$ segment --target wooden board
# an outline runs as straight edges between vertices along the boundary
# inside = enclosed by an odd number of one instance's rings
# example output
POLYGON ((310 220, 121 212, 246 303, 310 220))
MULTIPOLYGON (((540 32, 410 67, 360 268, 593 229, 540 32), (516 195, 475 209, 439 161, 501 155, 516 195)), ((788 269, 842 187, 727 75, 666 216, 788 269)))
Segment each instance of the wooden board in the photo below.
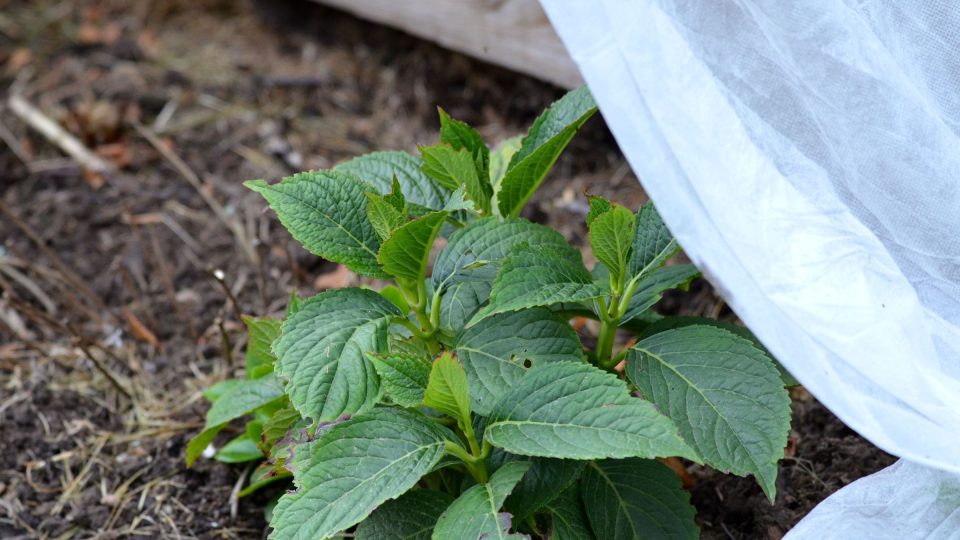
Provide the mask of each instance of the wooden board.
POLYGON ((572 89, 583 84, 582 78, 559 38, 554 31, 537 0, 313 0, 381 24, 397 28, 448 48, 572 89))

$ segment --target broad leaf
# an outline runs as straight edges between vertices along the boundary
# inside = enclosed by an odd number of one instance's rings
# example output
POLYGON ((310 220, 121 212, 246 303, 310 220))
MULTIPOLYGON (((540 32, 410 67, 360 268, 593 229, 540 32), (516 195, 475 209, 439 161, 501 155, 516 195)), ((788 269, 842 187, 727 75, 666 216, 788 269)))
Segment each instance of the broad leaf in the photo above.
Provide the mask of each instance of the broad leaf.
POLYGON ((435 540, 519 539, 525 537, 508 533, 512 523, 511 514, 498 512, 506 498, 522 477, 529 467, 529 463, 516 461, 505 464, 492 475, 488 483, 475 485, 464 492, 454 501, 440 517, 432 534, 435 540))
POLYGON ((456 437, 450 431, 416 413, 390 408, 379 408, 336 425, 324 432, 315 441, 295 447, 291 464, 297 491, 282 496, 273 512, 271 540, 281 540, 329 537, 363 520, 381 504, 406 492, 442 458, 446 441, 456 437))
POLYGON ((365 194, 368 200, 366 211, 367 217, 378 237, 381 241, 387 238, 398 228, 406 222, 407 216, 404 208, 398 208, 385 197, 377 193, 369 191, 365 194))
POLYGON ((252 413, 257 409, 280 399, 283 395, 283 387, 275 376, 266 376, 258 379, 244 380, 230 386, 223 394, 219 396, 207 412, 204 430, 189 442, 186 451, 186 463, 188 467, 192 465, 228 422, 252 413))
POLYGON ((417 489, 409 492, 394 500, 387 502, 379 507, 365 520, 358 525, 355 535, 356 540, 430 540, 435 525, 439 517, 454 500, 452 496, 443 492, 421 489, 417 489))
POLYGON ((409 222, 395 230, 389 238, 382 244, 378 257, 384 271, 399 280, 408 280, 416 283, 424 278, 431 248, 447 214, 446 212, 435 212, 409 222))
POLYGON ((326 291, 306 300, 296 314, 284 322, 281 336, 273 345, 278 357, 276 373, 288 381, 286 392, 291 402, 303 416, 321 422, 334 420, 345 414, 353 414, 373 406, 379 397, 379 381, 373 367, 365 356, 365 352, 385 352, 389 318, 401 315, 399 310, 385 298, 373 291, 352 288, 326 291))
POLYGON ((513 155, 519 151, 523 138, 520 134, 501 141, 497 147, 490 153, 489 164, 489 175, 490 181, 494 188, 495 192, 499 192, 499 185, 507 170, 513 155))
POLYGON ((589 526, 588 519, 585 513, 581 499, 579 485, 575 484, 561 493, 543 508, 551 514, 552 522, 550 540, 594 540, 594 535, 589 526))
POLYGON ((242 319, 248 330, 248 340, 246 350, 246 375, 247 379, 259 378, 267 374, 272 373, 275 357, 271 349, 272 342, 280 335, 282 320, 267 317, 257 318, 244 316, 242 319))
POLYGON ((511 159, 507 172, 500 183, 498 195, 498 208, 501 216, 517 216, 522 208, 539 186, 559 156, 580 127, 596 112, 596 106, 588 88, 584 86, 576 90, 569 92, 538 117, 522 141, 521 148, 511 159))
POLYGON ((251 473, 249 483, 245 488, 238 492, 238 497, 243 498, 274 482, 291 478, 292 474, 285 470, 278 472, 271 462, 263 462, 251 473))
POLYGON ((489 417, 485 437, 494 445, 515 454, 576 459, 598 459, 608 457, 654 457, 681 456, 699 462, 698 456, 681 439, 674 424, 647 402, 630 396, 625 382, 589 364, 561 362, 544 364, 530 369, 500 400, 489 417))
POLYGON ((395 305, 403 313, 409 313, 410 309, 409 304, 400 289, 394 285, 387 285, 379 291, 379 294, 395 305))
POLYGON ((585 465, 583 461, 535 457, 518 456, 496 449, 490 456, 488 463, 508 463, 514 461, 524 461, 530 464, 529 469, 505 501, 502 508, 513 515, 515 520, 522 521, 548 504, 567 488, 576 482, 585 465))
POLYGON ((599 196, 587 195, 589 206, 589 211, 586 220, 588 227, 592 226, 593 220, 613 208, 613 204, 609 201, 599 196))
POLYGON ((770 352, 748 328, 719 320, 704 317, 684 316, 671 316, 659 320, 645 328, 637 335, 637 339, 641 340, 658 333, 682 327, 696 325, 705 325, 714 326, 728 331, 751 342, 754 346, 760 350, 774 362, 775 366, 780 373, 784 386, 791 387, 801 385, 791 373, 774 358, 770 352))
POLYGON ((291 292, 290 299, 288 302, 285 312, 284 319, 288 319, 298 311, 302 305, 303 299, 299 297, 295 288, 291 292))
POLYGON ((489 150, 479 133, 474 129, 464 122, 451 118, 443 109, 438 107, 441 122, 440 135, 440 142, 451 145, 455 150, 466 149, 474 160, 479 178, 489 178, 489 150))
POLYGON ((697 540, 700 535, 695 520, 695 510, 691 504, 689 494, 683 490, 679 478, 666 466, 656 461, 632 458, 620 460, 607 460, 589 463, 581 479, 581 495, 591 527, 597 538, 613 540, 641 540, 650 538, 680 540, 697 540))
POLYGON ((391 193, 394 176, 396 177, 407 202, 427 209, 440 210, 443 206, 448 192, 421 171, 422 162, 418 157, 402 151, 382 151, 363 155, 337 165, 332 170, 349 174, 365 182, 382 194, 391 193))
POLYGON ((458 188, 451 194, 443 208, 444 211, 450 212, 454 212, 462 210, 473 212, 479 212, 473 201, 466 198, 466 190, 464 186, 458 188))
POLYGON ((562 361, 577 361, 583 358, 582 347, 576 333, 567 322, 559 318, 548 309, 539 307, 520 311, 495 315, 462 332, 456 341, 455 350, 463 363, 470 387, 471 402, 476 413, 483 415, 489 414, 494 404, 524 373, 527 367, 545 362, 562 361))
POLYGON ((227 379, 216 383, 205 389, 202 393, 205 399, 206 399, 212 403, 216 401, 221 396, 234 387, 244 384, 244 379, 227 379))
POLYGON ((463 367, 453 354, 445 352, 434 361, 429 376, 429 381, 424 396, 423 404, 456 419, 465 424, 471 422, 471 416, 470 399, 467 380, 463 367))
POLYGON ((392 401, 403 407, 416 407, 422 403, 431 371, 431 364, 429 360, 414 355, 403 353, 380 354, 368 353, 368 357, 371 361, 380 377, 381 383, 392 401))
POLYGON ((594 255, 611 273, 611 284, 621 284, 626 272, 632 249, 632 244, 635 228, 635 217, 633 213, 621 206, 613 206, 608 210, 592 219, 589 228, 589 237, 592 250, 594 255))
POLYGON ((367 198, 364 193, 370 188, 351 176, 329 171, 299 173, 276 184, 270 185, 261 180, 245 182, 246 187, 263 195, 288 231, 311 253, 332 261, 343 264, 355 272, 373 277, 385 277, 377 262, 376 257, 380 242, 366 215, 367 198))
POLYGON ((594 283, 590 274, 583 265, 579 252, 568 248, 560 249, 542 246, 519 246, 504 261, 494 281, 488 306, 476 313, 467 326, 472 326, 484 318, 496 314, 538 306, 546 306, 563 302, 575 302, 594 299, 604 295, 604 291, 594 283))
POLYGON ((567 242, 559 233, 547 227, 520 219, 508 219, 501 222, 495 218, 483 218, 474 221, 451 235, 446 248, 439 253, 433 267, 432 279, 435 287, 442 287, 441 328, 459 330, 488 298, 492 282, 496 276, 502 261, 513 248, 523 243, 569 249, 567 242))
POLYGON ((708 326, 688 326, 656 334, 637 343, 627 355, 627 374, 644 395, 675 422, 684 438, 712 467, 740 475, 753 474, 770 499, 774 499, 778 462, 783 456, 790 424, 790 399, 771 360, 747 340, 719 328, 708 326))
POLYGON ((283 387, 276 377, 268 376, 254 380, 247 380, 240 384, 232 387, 213 403, 206 416, 206 426, 221 425, 251 413, 256 409, 272 402, 283 396, 283 387))
POLYGON ((634 292, 629 302, 627 309, 620 322, 624 324, 638 317, 656 304, 667 290, 684 287, 701 274, 695 266, 688 264, 680 264, 657 268, 648 272, 638 281, 634 292))
POLYGON ((457 150, 446 144, 441 144, 428 147, 421 147, 423 162, 423 172, 451 191, 463 186, 467 195, 483 213, 489 213, 492 189, 487 178, 479 176, 474 159, 470 152, 464 148, 457 150))
POLYGON ((265 454, 269 454, 272 450, 275 444, 286 436, 289 430, 293 428, 297 423, 303 421, 298 411, 289 405, 278 410, 263 422, 261 431, 259 444, 260 448, 265 454))
POLYGON ((275 376, 251 380, 246 380, 241 384, 233 386, 215 401, 207 412, 207 427, 226 423, 241 417, 258 408, 283 396, 283 387, 275 376))
POLYGON ((255 460, 262 459, 264 456, 256 440, 250 437, 246 432, 228 442, 228 443, 215 454, 214 459, 224 463, 242 463, 255 460))
POLYGON ((636 229, 633 241, 633 248, 629 266, 628 275, 633 277, 645 274, 662 265, 668 259, 680 249, 651 202, 640 208, 636 215, 636 229))

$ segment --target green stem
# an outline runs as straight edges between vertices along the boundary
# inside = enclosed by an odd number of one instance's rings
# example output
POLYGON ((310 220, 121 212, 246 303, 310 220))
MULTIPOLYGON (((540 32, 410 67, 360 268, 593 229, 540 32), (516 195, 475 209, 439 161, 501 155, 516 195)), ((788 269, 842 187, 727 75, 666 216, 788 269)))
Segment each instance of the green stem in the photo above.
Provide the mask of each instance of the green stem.
POLYGON ((478 483, 488 483, 489 477, 485 464, 486 457, 481 454, 475 455, 467 452, 463 447, 456 443, 451 441, 445 441, 445 450, 450 454, 458 458, 463 462, 467 469, 478 483))
POLYGON ((629 306, 630 301, 636 290, 640 280, 635 277, 627 285, 617 307, 616 316, 619 320, 624 316, 629 306))
POLYGON ((615 293, 611 294, 609 305, 601 298, 599 311, 601 326, 597 347, 597 366, 611 372, 622 359, 623 354, 613 356, 614 339, 621 320, 628 310, 630 302, 640 281, 635 276, 625 287, 621 297, 615 293))
POLYGON ((446 452, 458 458, 466 464, 468 465, 474 461, 474 457, 463 448, 460 444, 447 440, 445 443, 445 448, 446 452))
POLYGON ((611 370, 616 365, 612 363, 612 354, 615 337, 619 319, 614 320, 602 320, 600 332, 597 344, 597 366, 606 370, 611 370))
POLYGON ((441 288, 437 287, 434 293, 431 301, 430 318, 430 323, 435 332, 439 328, 440 324, 441 296, 440 294, 441 288))
POLYGON ((466 423, 462 424, 461 427, 467 439, 472 455, 479 457, 481 454, 481 450, 478 444, 474 430, 469 417, 466 418, 466 423))
MULTIPOLYGON (((409 329, 417 337, 425 342, 431 354, 435 355, 439 353, 441 348, 440 344, 435 337, 438 328, 439 308, 433 308, 429 316, 426 311, 427 299, 425 280, 421 279, 414 284, 409 280, 398 280, 397 282, 404 296, 414 313, 418 323, 418 327, 405 318, 399 322, 409 329)), ((439 296, 435 294, 431 307, 439 305, 439 296)))

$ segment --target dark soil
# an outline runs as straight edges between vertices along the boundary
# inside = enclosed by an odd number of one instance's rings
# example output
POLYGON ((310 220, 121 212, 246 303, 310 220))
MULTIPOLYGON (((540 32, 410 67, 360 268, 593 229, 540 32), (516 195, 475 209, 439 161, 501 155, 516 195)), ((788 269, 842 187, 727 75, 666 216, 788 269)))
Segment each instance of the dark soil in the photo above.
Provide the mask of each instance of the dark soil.
MULTIPOLYGON (((244 469, 204 460, 188 471, 182 462, 186 441, 201 428, 205 406, 199 391, 211 383, 241 373, 243 334, 230 295, 243 313, 264 314, 281 311, 292 287, 306 295, 345 278, 332 266, 305 253, 240 183, 249 178, 277 179, 298 170, 327 167, 351 156, 376 149, 409 149, 437 138, 436 105, 477 126, 490 142, 519 133, 562 90, 301 1, 251 3, 209 0, 26 2, 0 0, 0 96, 3 104, 14 90, 120 168, 120 174, 104 177, 86 173, 6 107, 0 106, 0 421, 0 538, 264 538, 264 505, 282 486, 239 501, 231 516, 231 493, 244 469), (212 269, 222 269, 230 296, 213 276, 212 269)), ((817 503, 845 484, 888 465, 893 460, 850 431, 801 389, 795 396, 791 456, 782 463, 776 504, 769 505, 755 482, 693 468, 692 492, 705 538, 778 538, 817 503)), ((584 187, 634 207, 647 199, 599 118, 578 137, 527 212, 530 218, 551 223, 579 245, 584 244, 584 187)), ((660 306, 666 312, 734 317, 703 280, 687 294, 668 296, 660 306)))

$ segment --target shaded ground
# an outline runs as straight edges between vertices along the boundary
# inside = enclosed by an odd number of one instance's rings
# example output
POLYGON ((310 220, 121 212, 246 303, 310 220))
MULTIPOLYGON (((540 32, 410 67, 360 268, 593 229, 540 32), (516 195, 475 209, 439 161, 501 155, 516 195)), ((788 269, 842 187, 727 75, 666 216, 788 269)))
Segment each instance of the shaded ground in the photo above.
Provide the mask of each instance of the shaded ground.
MULTIPOLYGON (((294 286, 304 295, 349 278, 300 249, 240 181, 251 178, 275 179, 302 169, 326 167, 356 154, 377 149, 409 149, 437 138, 436 104, 476 126, 492 142, 520 132, 561 90, 303 2, 291 1, 269 7, 229 1, 91 2, 0 2, 0 96, 3 104, 14 90, 122 170, 111 178, 86 174, 7 108, 0 109, 0 406, 0 538, 118 538, 132 535, 169 538, 263 538, 263 508, 271 492, 236 501, 230 497, 243 469, 205 461, 188 471, 182 461, 185 442, 200 428, 205 407, 199 392, 210 383, 240 373, 243 334, 230 296, 245 313, 264 314, 280 310, 294 286), (212 269, 223 269, 224 285, 213 278, 212 269)), ((830 492, 892 461, 846 428, 803 391, 795 393, 793 456, 782 463, 777 504, 769 505, 754 482, 695 469, 692 492, 706 538, 777 538, 830 492)), ((577 139, 532 205, 529 217, 555 225, 575 243, 584 243, 582 188, 635 207, 646 198, 599 118, 577 139)), ((732 316, 703 281, 688 294, 668 296, 660 305, 664 312, 732 316)))

